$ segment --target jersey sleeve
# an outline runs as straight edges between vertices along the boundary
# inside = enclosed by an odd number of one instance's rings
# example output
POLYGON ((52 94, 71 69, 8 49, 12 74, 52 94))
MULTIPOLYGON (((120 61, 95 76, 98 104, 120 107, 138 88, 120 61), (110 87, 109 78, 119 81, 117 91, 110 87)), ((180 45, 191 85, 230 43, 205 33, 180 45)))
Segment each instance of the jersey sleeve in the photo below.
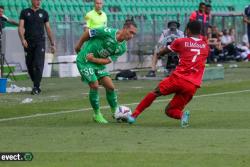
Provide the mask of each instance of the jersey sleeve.
POLYGON ((10 21, 9 20, 9 18, 7 16, 3 15, 2 17, 4 22, 10 21))
POLYGON ((92 29, 89 30, 89 34, 90 38, 96 37, 100 37, 111 36, 112 34, 112 29, 107 27, 106 28, 102 28, 92 29))
POLYGON ((49 22, 49 16, 47 11, 45 11, 44 23, 49 22))
POLYGON ((162 31, 161 35, 158 41, 158 43, 162 44, 164 37, 164 31, 162 31))
POLYGON ((85 17, 84 17, 88 28, 89 27, 91 26, 91 20, 88 12, 85 17))
POLYGON ((19 19, 22 20, 26 19, 25 18, 25 11, 23 9, 20 14, 20 15, 19 19))
POLYGON ((178 52, 177 53, 180 51, 181 47, 180 43, 180 39, 177 39, 173 41, 171 45, 168 45, 168 49, 169 49, 174 52, 178 52))
POLYGON ((112 56, 111 56, 108 58, 112 61, 116 61, 117 60, 119 56, 122 56, 117 54, 112 56))

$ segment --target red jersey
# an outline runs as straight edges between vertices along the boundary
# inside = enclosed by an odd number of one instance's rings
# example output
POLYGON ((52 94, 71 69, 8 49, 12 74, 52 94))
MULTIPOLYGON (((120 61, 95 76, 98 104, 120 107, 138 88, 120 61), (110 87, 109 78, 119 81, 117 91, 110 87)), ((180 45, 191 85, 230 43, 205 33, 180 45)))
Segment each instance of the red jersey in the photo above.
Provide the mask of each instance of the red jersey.
POLYGON ((173 74, 178 76, 200 87, 202 80, 203 75, 204 73, 206 60, 209 54, 209 47, 205 41, 204 40, 192 37, 188 37, 190 38, 180 38, 175 40, 172 44, 168 46, 169 49, 179 54, 179 63, 175 70, 173 74))

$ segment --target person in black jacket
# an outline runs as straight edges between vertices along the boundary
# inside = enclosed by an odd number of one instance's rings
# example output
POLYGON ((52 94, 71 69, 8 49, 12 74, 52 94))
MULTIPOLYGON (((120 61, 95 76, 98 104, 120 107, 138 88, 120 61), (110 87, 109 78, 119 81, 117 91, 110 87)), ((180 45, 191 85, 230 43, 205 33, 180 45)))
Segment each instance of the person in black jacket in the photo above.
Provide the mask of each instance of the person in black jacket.
POLYGON ((55 51, 55 44, 49 22, 49 17, 48 12, 40 8, 41 2, 41 0, 31 0, 32 4, 32 7, 30 8, 25 9, 21 11, 19 25, 19 33, 20 39, 25 51, 26 55, 25 54, 26 63, 30 77, 33 82, 33 88, 31 94, 36 95, 38 95, 41 91, 40 86, 40 82, 41 82, 44 65, 45 53, 45 33, 44 29, 45 27, 51 46, 51 52, 54 53, 55 51))

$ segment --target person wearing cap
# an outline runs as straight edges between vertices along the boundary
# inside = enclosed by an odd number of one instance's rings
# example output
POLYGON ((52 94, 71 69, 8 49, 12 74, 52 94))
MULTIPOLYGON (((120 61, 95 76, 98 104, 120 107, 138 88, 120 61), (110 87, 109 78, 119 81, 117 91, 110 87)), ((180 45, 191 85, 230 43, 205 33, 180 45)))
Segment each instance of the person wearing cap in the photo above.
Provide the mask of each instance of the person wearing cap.
POLYGON ((87 28, 90 29, 94 29, 102 27, 107 27, 107 17, 105 13, 102 9, 103 5, 103 1, 101 0, 94 0, 94 4, 95 8, 86 14, 85 19, 85 20, 87 24, 87 28))
POLYGON ((162 58, 160 57, 156 54, 159 50, 160 48, 165 46, 171 44, 171 42, 175 39, 184 37, 184 33, 183 32, 179 30, 180 24, 179 22, 175 21, 169 21, 168 24, 168 28, 164 30, 163 31, 161 35, 155 48, 155 51, 153 55, 152 60, 151 69, 146 76, 147 77, 156 77, 156 66, 158 59, 162 58))

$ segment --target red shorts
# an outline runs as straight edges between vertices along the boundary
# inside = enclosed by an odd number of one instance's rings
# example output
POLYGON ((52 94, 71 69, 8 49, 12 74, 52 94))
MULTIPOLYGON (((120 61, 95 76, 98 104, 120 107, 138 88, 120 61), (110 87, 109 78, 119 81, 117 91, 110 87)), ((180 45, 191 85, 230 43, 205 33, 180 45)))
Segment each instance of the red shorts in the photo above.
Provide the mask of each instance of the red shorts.
POLYGON ((198 87, 190 82, 183 79, 175 75, 171 75, 160 82, 158 86, 161 93, 161 94, 166 95, 167 95, 175 93, 175 95, 171 101, 170 100, 170 104, 171 108, 177 109, 181 111, 182 111, 185 106, 192 98, 196 91, 198 87))

